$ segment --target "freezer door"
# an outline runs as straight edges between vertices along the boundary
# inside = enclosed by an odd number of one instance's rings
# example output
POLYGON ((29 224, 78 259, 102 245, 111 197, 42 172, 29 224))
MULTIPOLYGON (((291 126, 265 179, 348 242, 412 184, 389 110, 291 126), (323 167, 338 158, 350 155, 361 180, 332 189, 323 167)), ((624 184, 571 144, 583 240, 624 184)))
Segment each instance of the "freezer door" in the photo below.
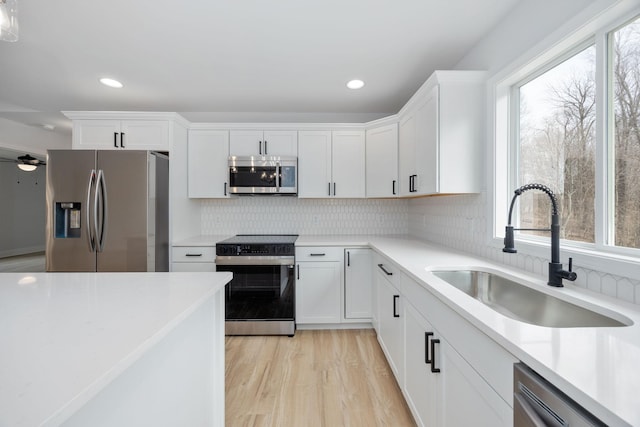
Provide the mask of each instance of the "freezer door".
POLYGON ((145 151, 124 150, 120 151, 105 151, 98 151, 97 170, 102 172, 104 187, 106 196, 98 198, 98 211, 105 210, 104 223, 100 222, 97 240, 98 251, 97 256, 97 271, 147 271, 147 250, 149 197, 148 192, 148 163, 149 153, 145 151), (104 233, 99 232, 104 226, 104 233))
POLYGON ((93 196, 91 185, 95 180, 95 168, 96 150, 49 150, 47 156, 46 200, 47 207, 46 224, 46 270, 53 272, 86 272, 96 271, 96 254, 92 251, 93 239, 93 219, 90 214, 90 207, 93 196))

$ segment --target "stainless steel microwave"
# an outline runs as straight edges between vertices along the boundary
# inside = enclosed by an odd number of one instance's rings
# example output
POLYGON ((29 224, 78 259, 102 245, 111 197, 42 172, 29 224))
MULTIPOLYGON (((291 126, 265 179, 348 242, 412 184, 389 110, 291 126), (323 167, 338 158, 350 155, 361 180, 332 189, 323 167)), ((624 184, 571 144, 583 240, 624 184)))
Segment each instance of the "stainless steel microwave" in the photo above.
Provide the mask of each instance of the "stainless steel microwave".
POLYGON ((240 195, 297 195, 297 158, 293 157, 267 156, 249 156, 245 157, 233 156, 229 158, 229 193, 240 195))

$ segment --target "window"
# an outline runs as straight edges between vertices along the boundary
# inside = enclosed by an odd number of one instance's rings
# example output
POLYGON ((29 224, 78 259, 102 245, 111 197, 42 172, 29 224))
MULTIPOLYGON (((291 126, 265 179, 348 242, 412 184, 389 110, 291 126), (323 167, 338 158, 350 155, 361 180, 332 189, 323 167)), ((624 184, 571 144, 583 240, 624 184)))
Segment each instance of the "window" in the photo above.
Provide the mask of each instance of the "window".
POLYGON ((614 186, 613 194, 614 223, 613 232, 615 245, 633 248, 640 248, 640 18, 614 32, 610 35, 610 48, 613 58, 610 73, 612 77, 612 90, 610 95, 613 100, 613 132, 611 144, 610 181, 614 186))
MULTIPOLYGON (((509 137, 497 136, 497 155, 503 153, 510 158, 509 170, 504 176, 510 178, 508 201, 516 187, 533 182, 546 184, 557 195, 561 221, 561 236, 569 246, 595 249, 606 252, 621 252, 638 257, 640 246, 640 16, 624 24, 591 33, 591 42, 574 45, 558 55, 544 54, 545 62, 518 70, 497 89, 496 112, 509 114, 509 137), (511 154, 499 150, 502 143, 509 145, 511 154), (512 107, 508 109, 502 97, 509 97, 512 107)), ((549 198, 532 190, 520 196, 517 224, 520 228, 548 228, 550 218, 549 198)), ((540 241, 536 234, 547 236, 545 232, 522 231, 518 239, 540 241)), ((496 208, 505 210, 506 196, 496 196, 496 208)), ((505 219, 496 213, 496 231, 505 219)))
MULTIPOLYGON (((595 122, 596 118, 595 91, 595 46, 592 45, 531 80, 519 86, 519 101, 518 174, 519 186, 530 183, 541 183, 547 185, 557 195, 561 221, 561 238, 594 243, 595 157, 595 122)), ((550 204, 547 195, 537 192, 527 192, 520 199, 520 226, 524 228, 548 228, 550 219, 550 204)), ((534 231, 524 231, 530 234, 540 234, 534 231)))

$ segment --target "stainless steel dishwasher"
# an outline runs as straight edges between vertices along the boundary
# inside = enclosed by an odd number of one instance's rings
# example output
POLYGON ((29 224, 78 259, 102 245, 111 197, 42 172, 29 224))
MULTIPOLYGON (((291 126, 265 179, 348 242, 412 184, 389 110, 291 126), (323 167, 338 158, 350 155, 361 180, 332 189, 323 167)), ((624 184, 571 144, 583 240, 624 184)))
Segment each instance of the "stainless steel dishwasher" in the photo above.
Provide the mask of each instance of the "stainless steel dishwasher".
POLYGON ((561 391, 523 363, 515 363, 514 368, 514 427, 576 427, 607 426, 580 406, 561 391))

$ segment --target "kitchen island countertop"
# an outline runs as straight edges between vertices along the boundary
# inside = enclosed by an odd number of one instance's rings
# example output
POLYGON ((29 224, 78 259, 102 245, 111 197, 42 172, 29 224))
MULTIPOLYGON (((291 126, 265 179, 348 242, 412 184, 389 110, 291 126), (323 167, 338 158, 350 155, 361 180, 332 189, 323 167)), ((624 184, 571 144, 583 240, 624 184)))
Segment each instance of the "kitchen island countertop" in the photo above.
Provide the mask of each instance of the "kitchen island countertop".
MULTIPOLYGON (((0 405, 0 426, 61 425, 130 367, 147 354, 202 307, 208 304, 216 311, 219 305, 212 304, 212 299, 231 279, 231 273, 1 273, 0 278, 0 405)), ((224 347, 219 351, 224 357, 224 347)))

